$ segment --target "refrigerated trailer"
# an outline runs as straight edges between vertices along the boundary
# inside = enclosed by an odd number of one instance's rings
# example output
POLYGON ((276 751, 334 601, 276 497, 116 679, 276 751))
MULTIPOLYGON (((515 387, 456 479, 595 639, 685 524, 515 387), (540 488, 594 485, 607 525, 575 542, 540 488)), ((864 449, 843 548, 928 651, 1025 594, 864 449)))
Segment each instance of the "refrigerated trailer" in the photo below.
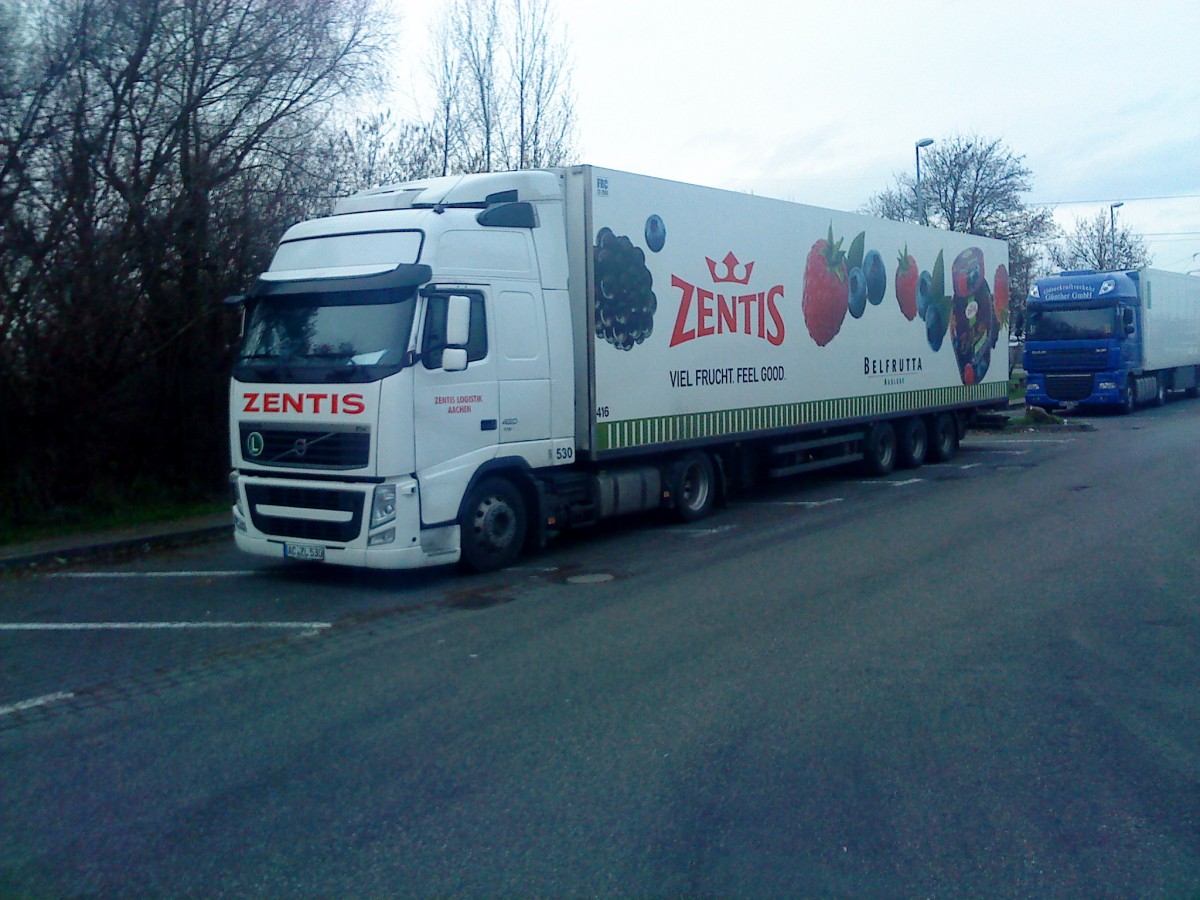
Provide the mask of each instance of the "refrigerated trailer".
POLYGON ((877 474, 951 456, 972 413, 1007 404, 1007 248, 1000 241, 587 166, 443 177, 383 187, 340 200, 330 215, 288 228, 269 267, 242 298, 245 328, 229 394, 235 536, 240 549, 262 555, 355 566, 409 568, 461 561, 477 571, 499 568, 563 530, 611 516, 661 508, 688 522, 703 517, 729 492, 750 481, 858 462, 877 474))
POLYGON ((1144 268, 1135 270, 1100 272, 1092 270, 1068 271, 1036 280, 1026 304, 1027 336, 1023 361, 1027 376, 1026 400, 1029 405, 1047 408, 1082 406, 1111 407, 1130 414, 1142 403, 1163 404, 1169 392, 1179 390, 1195 396, 1200 385, 1200 277, 1144 268))

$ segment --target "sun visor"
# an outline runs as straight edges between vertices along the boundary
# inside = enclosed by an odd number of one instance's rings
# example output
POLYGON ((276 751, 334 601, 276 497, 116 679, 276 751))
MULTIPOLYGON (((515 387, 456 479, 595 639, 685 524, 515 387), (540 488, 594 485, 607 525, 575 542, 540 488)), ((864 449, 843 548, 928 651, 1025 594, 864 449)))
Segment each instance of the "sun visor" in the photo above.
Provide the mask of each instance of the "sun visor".
POLYGON ((340 292, 396 289, 417 287, 428 282, 432 276, 431 267, 423 264, 401 265, 387 271, 366 274, 355 271, 358 267, 346 267, 342 269, 312 270, 272 273, 267 273, 258 279, 248 296, 252 298, 271 296, 309 294, 336 291, 340 292), (282 275, 288 275, 287 279, 278 278, 282 275))

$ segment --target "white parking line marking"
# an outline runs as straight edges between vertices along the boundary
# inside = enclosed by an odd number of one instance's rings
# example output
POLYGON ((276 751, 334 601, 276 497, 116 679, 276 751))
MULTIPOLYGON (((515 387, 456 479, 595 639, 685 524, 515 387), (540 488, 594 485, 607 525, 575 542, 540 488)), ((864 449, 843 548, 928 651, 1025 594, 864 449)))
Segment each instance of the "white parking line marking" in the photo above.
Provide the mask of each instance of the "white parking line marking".
MULTIPOLYGON (((1014 438, 1004 440, 1005 444, 1015 443, 1034 444, 1059 444, 1072 442, 1074 438, 1036 438, 1020 439, 1014 438)), ((970 444, 968 449, 975 450, 985 449, 995 445, 977 444, 970 444)))
POLYGON ((691 529, 677 528, 671 529, 671 533, 678 534, 684 534, 692 536, 705 536, 724 532, 736 529, 738 525, 724 525, 719 527, 704 529, 691 529))
POLYGON ((36 708, 60 701, 73 698, 75 694, 71 692, 58 692, 0 707, 0 717, 14 713, 36 708))
POLYGON ((275 621, 247 622, 225 621, 203 622, 184 622, 89 622, 67 623, 0 623, 0 631, 22 632, 43 631, 133 630, 243 629, 273 629, 320 630, 332 628, 332 622, 275 621))
POLYGON ((193 570, 189 571, 118 572, 62 572, 48 573, 47 577, 89 579, 122 578, 221 577, 240 577, 258 574, 255 570, 193 570))
POLYGON ((817 508, 836 503, 843 502, 843 498, 838 497, 819 501, 766 501, 761 505, 797 506, 810 509, 817 508))
POLYGON ((925 479, 919 478, 912 478, 907 480, 893 481, 878 479, 868 479, 860 480, 856 483, 867 485, 884 485, 892 487, 897 487, 906 486, 922 482, 925 479))
POLYGON ((982 466, 984 464, 978 463, 969 463, 971 464, 961 465, 958 467, 962 470, 967 470, 982 466))

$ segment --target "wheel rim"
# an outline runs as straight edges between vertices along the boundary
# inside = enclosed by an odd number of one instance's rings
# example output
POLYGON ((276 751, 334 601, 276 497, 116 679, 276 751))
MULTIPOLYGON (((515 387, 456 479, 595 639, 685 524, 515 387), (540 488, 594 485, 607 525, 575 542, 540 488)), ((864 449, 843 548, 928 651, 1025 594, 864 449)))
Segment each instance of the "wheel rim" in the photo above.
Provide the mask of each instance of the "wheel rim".
POLYGON ((916 427, 912 435, 910 444, 912 457, 914 461, 918 461, 923 460, 927 453, 927 433, 922 429, 916 427))
POLYGON ((896 444, 895 434, 884 431, 880 436, 878 442, 878 457, 881 465, 885 466, 890 466, 895 456, 896 444))
POLYGON ((482 549, 491 553, 502 552, 510 546, 515 538, 517 527, 517 517, 513 509, 500 498, 492 496, 484 499, 477 507, 473 522, 473 529, 477 544, 482 549))
POLYGON ((707 502, 711 487, 703 467, 698 461, 687 466, 681 482, 682 502, 689 510, 698 510, 703 508, 707 502))
POLYGON ((948 458, 953 451, 955 438, 953 421, 945 417, 939 417, 935 425, 936 433, 935 437, 939 454, 943 459, 948 458))
POLYGON ((864 448, 864 453, 868 466, 873 473, 877 475, 885 474, 894 468, 896 457, 900 442, 900 437, 894 428, 886 423, 881 423, 871 427, 864 448))

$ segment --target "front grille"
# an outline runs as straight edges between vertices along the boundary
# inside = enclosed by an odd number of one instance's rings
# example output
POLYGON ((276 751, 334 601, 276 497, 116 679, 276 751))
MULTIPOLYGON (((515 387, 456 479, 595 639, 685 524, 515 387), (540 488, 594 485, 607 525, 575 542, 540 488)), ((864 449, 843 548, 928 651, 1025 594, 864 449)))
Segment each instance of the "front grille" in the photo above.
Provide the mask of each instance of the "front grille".
POLYGON ((1089 374, 1062 374, 1058 375, 1047 375, 1045 379, 1046 387, 1046 392, 1052 399, 1063 402, 1078 401, 1085 399, 1093 393, 1093 376, 1089 374))
POLYGON ((250 463, 266 466, 285 466, 294 468, 329 469, 340 470, 362 468, 369 464, 370 446, 370 430, 359 425, 353 430, 337 430, 274 425, 266 426, 255 423, 244 422, 239 424, 242 455, 250 463))
POLYGON ((1035 371, 1065 370, 1080 371, 1099 371, 1107 368, 1108 360, 1108 351, 1104 348, 1059 348, 1052 350, 1034 350, 1029 352, 1029 361, 1035 371))
POLYGON ((347 543, 355 539, 361 531, 365 498, 364 492, 332 489, 246 484, 246 496, 253 525, 261 532, 271 536, 331 542, 347 543), (277 514, 266 514, 259 511, 259 507, 283 507, 299 510, 317 510, 350 513, 349 521, 339 522, 318 521, 277 514))

